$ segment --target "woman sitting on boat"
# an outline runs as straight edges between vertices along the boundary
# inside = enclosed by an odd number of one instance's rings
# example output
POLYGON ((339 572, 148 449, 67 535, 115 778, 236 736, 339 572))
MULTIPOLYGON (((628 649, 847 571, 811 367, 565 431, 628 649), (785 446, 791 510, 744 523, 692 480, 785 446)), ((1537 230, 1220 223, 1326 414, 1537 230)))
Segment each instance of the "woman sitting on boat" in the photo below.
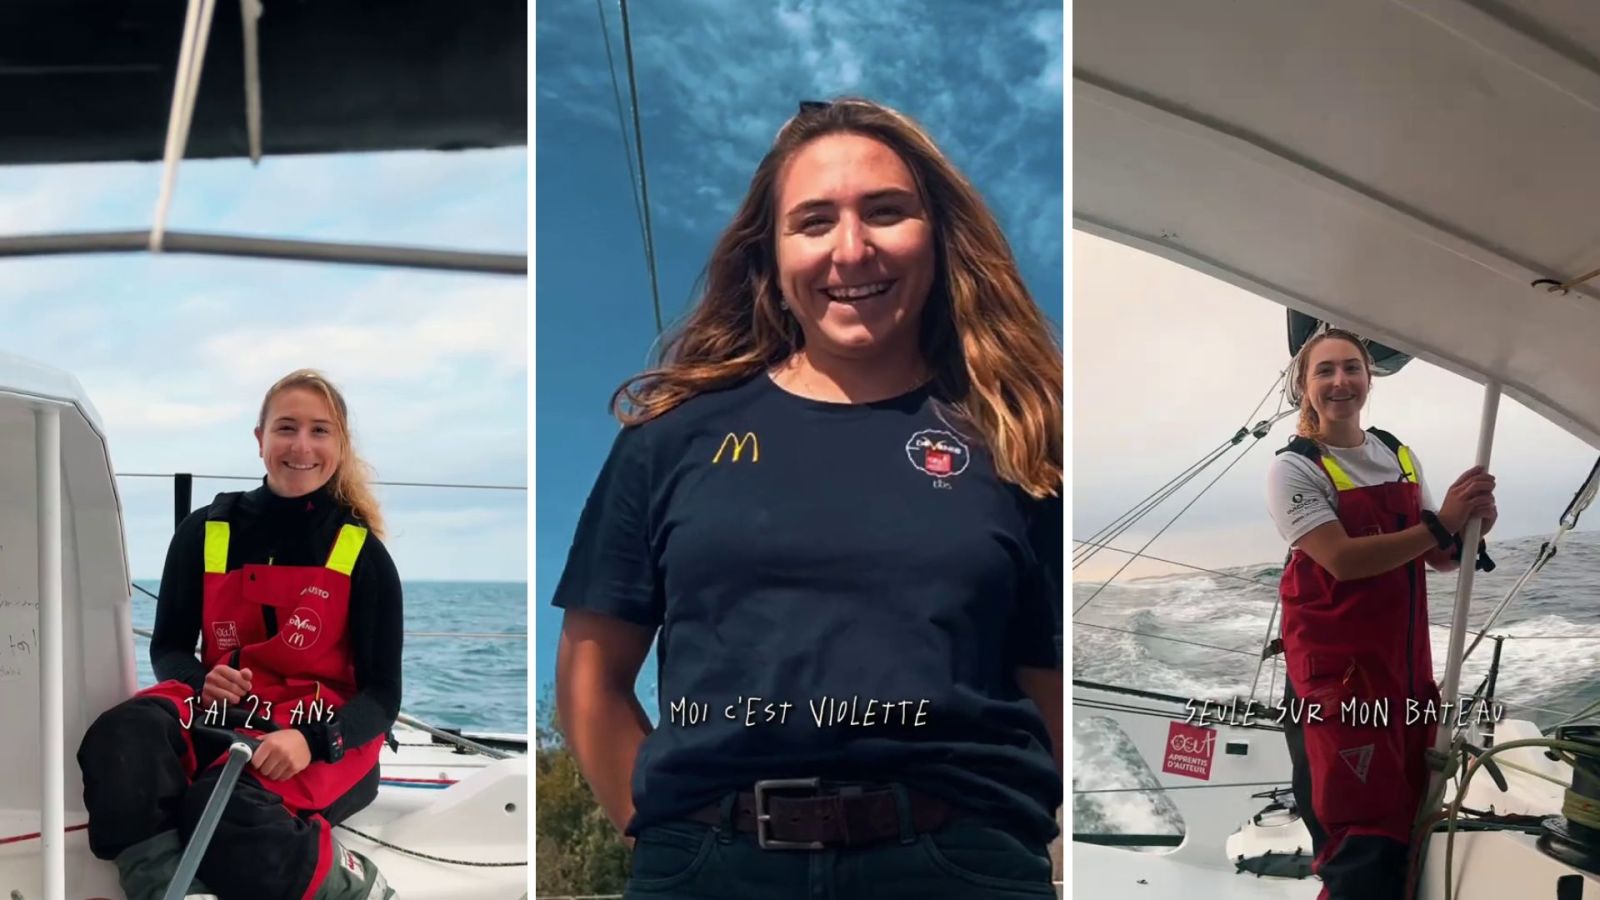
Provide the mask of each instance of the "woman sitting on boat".
POLYGON ((1027 292, 998 225, 977 193, 915 122, 881 104, 848 99, 801 105, 758 167, 743 202, 712 252, 702 297, 653 370, 627 381, 612 399, 623 427, 585 508, 553 603, 566 610, 557 663, 558 718, 597 798, 617 827, 635 839, 627 897, 1052 898, 1048 850, 1061 797, 1062 357, 1044 317, 1027 292), (660 722, 653 729, 634 692, 635 678, 658 631, 660 722))
POLYGON ((1461 533, 1472 517, 1482 517, 1485 534, 1496 520, 1493 477, 1477 466, 1461 474, 1436 508, 1415 453, 1386 431, 1360 428, 1360 415, 1371 386, 1371 358, 1363 340, 1348 331, 1331 328, 1307 341, 1294 362, 1294 385, 1302 400, 1299 433, 1276 457, 1269 471, 1268 500, 1277 529, 1293 548, 1281 580, 1283 650, 1288 676, 1288 706, 1297 719, 1288 730, 1297 804, 1310 831, 1324 900, 1368 900, 1403 896, 1412 828, 1429 781, 1423 753, 1432 743, 1436 722, 1419 719, 1408 724, 1406 700, 1437 704, 1440 697, 1433 678, 1424 564, 1443 572, 1459 566, 1461 533), (1387 710, 1387 726, 1377 715, 1387 710))
POLYGON ((213 892, 226 900, 384 898, 392 895, 373 863, 336 842, 331 826, 366 806, 378 793, 378 752, 401 707, 402 589, 394 564, 379 538, 383 525, 364 462, 354 452, 344 398, 318 373, 302 369, 278 381, 265 396, 255 433, 266 472, 263 486, 245 493, 225 493, 182 521, 171 541, 160 586, 151 656, 159 683, 101 715, 86 733, 78 757, 83 772, 90 847, 97 857, 114 861, 129 900, 161 897, 220 775, 225 750, 237 731, 260 741, 230 797, 201 863, 190 896, 213 892))

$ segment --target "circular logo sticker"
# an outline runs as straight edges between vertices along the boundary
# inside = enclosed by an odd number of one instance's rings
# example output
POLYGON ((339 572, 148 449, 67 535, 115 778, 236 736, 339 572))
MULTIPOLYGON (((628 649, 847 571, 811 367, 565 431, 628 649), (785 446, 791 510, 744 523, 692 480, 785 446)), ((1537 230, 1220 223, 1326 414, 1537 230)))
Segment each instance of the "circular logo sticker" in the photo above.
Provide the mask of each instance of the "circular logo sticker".
POLYGON ((288 645, 298 650, 310 649, 318 639, 321 629, 320 616, 312 609, 305 607, 298 607, 291 614, 280 632, 283 639, 288 645))

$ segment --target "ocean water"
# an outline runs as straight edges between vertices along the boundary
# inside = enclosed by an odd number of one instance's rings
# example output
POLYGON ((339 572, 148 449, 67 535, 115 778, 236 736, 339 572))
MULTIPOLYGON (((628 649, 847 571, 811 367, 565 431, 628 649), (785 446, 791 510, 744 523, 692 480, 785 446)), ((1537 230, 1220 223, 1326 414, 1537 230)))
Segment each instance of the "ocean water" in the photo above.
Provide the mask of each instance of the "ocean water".
MULTIPOLYGON (((1224 570, 1215 575, 1198 572, 1112 583, 1073 621, 1074 678, 1204 699, 1248 698, 1275 601, 1281 566, 1265 564, 1224 570), (1171 638, 1248 651, 1249 656, 1161 639, 1171 638), (1086 627, 1082 623, 1108 625, 1153 636, 1138 636, 1086 627)), ((1565 538, 1559 553, 1521 592, 1490 632, 1512 636, 1504 642, 1495 692, 1507 715, 1548 725, 1600 698, 1600 534, 1576 531, 1565 538)), ((1155 785, 1143 762, 1109 718, 1073 715, 1073 791, 1155 785)), ((1173 806, 1159 791, 1074 795, 1075 832, 1182 833, 1182 824, 1173 806)), ((1491 546, 1496 571, 1476 574, 1469 625, 1480 626, 1534 559, 1545 536, 1511 539, 1491 546)), ((1458 576, 1429 572, 1428 589, 1435 677, 1441 679, 1458 576)), ((1473 691, 1488 672, 1494 645, 1487 638, 1462 668, 1461 689, 1473 691)), ((1257 700, 1275 704, 1282 694, 1281 656, 1261 672, 1257 700)), ((1074 584, 1074 606, 1090 598, 1098 584, 1074 584)))
MULTIPOLYGON (((519 582, 407 582, 403 584, 406 638, 404 642, 402 712, 436 726, 522 734, 528 733, 527 686, 528 673, 527 584, 519 582), (414 636, 412 632, 507 633, 517 637, 457 638, 414 636)), ((135 588, 132 605, 134 627, 148 630, 153 628, 156 601, 135 588)), ((148 639, 135 636, 140 687, 152 685, 156 680, 149 664, 148 639)), ((157 594, 159 582, 136 581, 138 586, 157 594)))

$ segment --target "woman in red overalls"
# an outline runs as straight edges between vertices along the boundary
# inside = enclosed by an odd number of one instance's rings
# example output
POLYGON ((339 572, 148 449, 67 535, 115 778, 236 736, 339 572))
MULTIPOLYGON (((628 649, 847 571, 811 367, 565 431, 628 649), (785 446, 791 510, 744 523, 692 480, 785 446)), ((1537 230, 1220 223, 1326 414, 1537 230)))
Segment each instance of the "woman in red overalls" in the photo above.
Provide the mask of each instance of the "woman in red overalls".
POLYGON ((1402 897, 1411 832, 1428 780, 1423 754, 1432 743, 1435 722, 1407 723, 1407 700, 1439 700, 1432 667, 1424 563, 1441 572, 1458 566, 1460 534, 1471 517, 1482 516, 1486 533, 1496 518, 1493 477, 1480 468, 1468 469, 1451 485, 1436 513, 1416 456, 1392 434, 1360 427, 1360 414, 1371 386, 1371 358, 1360 337, 1332 328, 1306 342, 1294 364, 1295 383, 1302 400, 1299 433, 1275 458, 1269 476, 1269 503, 1280 533, 1294 546, 1281 581, 1283 647, 1288 675, 1289 710, 1307 710, 1289 731, 1296 800, 1313 838, 1314 869, 1323 881, 1322 900, 1377 900, 1402 897), (1387 706, 1388 725, 1360 723, 1361 713, 1376 715, 1387 706), (1355 717, 1340 714, 1350 700, 1355 717))
POLYGON ((92 852, 115 863, 129 900, 161 897, 216 783, 232 731, 259 738, 261 743, 235 786, 189 894, 244 900, 383 900, 394 895, 370 860, 338 846, 331 826, 368 804, 376 796, 380 747, 400 708, 401 588, 393 562, 378 538, 382 521, 362 463, 351 445, 348 413, 342 395, 318 373, 303 369, 280 380, 266 395, 255 432, 266 473, 263 486, 251 492, 224 494, 180 524, 170 546, 160 590, 150 655, 159 683, 101 715, 87 731, 79 751, 92 852))

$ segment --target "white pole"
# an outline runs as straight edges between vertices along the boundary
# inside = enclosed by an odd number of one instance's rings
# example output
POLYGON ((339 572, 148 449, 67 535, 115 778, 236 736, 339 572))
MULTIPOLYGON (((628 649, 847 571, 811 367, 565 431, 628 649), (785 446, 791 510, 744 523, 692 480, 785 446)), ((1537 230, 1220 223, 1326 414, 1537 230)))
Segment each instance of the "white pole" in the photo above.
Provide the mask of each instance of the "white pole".
POLYGON ((63 688, 63 611, 60 411, 53 405, 35 408, 36 439, 39 613, 42 793, 41 817, 42 879, 44 900, 65 900, 65 796, 63 688))
MULTIPOLYGON (((1456 597, 1447 652, 1445 674, 1440 689, 1442 699, 1454 712, 1467 631, 1467 622, 1476 567, 1477 551, 1482 529, 1482 517, 1473 517, 1467 524, 1462 537, 1462 549, 1456 597)), ((1486 384, 1475 465, 1487 468, 1489 464, 1501 391, 1500 384, 1492 381, 1486 384)), ((1431 815, 1440 805, 1444 780, 1441 772, 1430 769, 1429 786, 1419 818, 1431 815)), ((1440 754, 1448 750, 1454 738, 1454 730, 1450 724, 1452 717, 1441 717, 1433 748, 1440 754)))

